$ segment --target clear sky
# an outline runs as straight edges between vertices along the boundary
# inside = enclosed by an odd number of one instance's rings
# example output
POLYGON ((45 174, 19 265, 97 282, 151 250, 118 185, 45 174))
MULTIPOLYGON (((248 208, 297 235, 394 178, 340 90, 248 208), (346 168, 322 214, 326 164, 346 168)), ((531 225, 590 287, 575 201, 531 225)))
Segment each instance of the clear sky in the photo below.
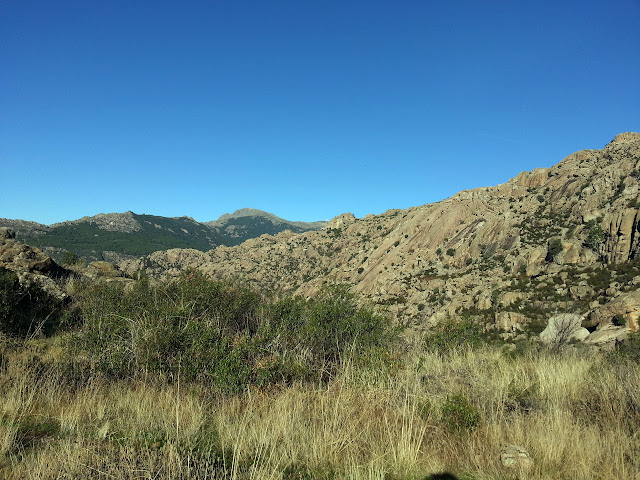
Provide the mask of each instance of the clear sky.
POLYGON ((581 148, 601 148, 621 131, 640 131, 640 0, 523 1, 331 0, 171 0, 0 0, 0 169, 2 180, 0 216, 49 223, 100 213, 129 211, 166 216, 191 216, 203 222, 243 207, 259 208, 291 220, 323 220, 348 211, 360 216, 438 201, 462 189, 499 184, 525 170, 552 165, 581 148))

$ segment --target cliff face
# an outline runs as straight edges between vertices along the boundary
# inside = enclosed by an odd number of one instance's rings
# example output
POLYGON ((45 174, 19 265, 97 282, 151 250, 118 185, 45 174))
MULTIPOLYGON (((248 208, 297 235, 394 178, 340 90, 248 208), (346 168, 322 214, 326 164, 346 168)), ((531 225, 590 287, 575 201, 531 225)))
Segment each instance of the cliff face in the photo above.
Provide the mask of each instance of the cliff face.
MULTIPOLYGON (((535 319, 538 314, 528 311, 527 302, 543 302, 553 296, 567 309, 575 309, 586 315, 599 304, 607 301, 606 292, 592 285, 593 272, 605 267, 614 272, 617 265, 640 257, 640 239, 638 223, 640 215, 640 133, 623 133, 601 150, 583 150, 570 155, 554 166, 521 173, 507 182, 497 186, 463 191, 443 201, 405 210, 390 210, 378 216, 369 215, 359 220, 347 213, 336 217, 322 230, 297 234, 287 231, 274 236, 264 235, 233 247, 219 247, 206 253, 170 250, 151 254, 142 261, 125 262, 121 267, 131 271, 145 267, 153 275, 173 275, 185 268, 197 268, 215 277, 239 277, 264 289, 311 295, 325 283, 346 282, 371 302, 388 306, 400 320, 429 324, 447 316, 479 311, 494 318, 497 324, 517 324, 535 319), (521 315, 517 322, 505 314, 521 315)), ((624 286, 610 292, 611 297, 624 293, 624 286)))

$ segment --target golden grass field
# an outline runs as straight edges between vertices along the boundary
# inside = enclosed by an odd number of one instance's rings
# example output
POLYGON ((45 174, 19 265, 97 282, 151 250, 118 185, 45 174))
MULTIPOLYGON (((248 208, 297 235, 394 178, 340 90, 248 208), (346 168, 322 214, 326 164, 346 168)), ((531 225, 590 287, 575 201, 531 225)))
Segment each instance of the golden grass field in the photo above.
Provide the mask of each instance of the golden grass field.
POLYGON ((573 347, 557 354, 536 349, 513 357, 494 347, 460 351, 446 357, 413 348, 399 356, 394 368, 384 372, 345 366, 330 381, 248 390, 238 395, 225 395, 203 385, 155 379, 115 380, 97 376, 77 382, 58 366, 63 354, 55 337, 13 345, 5 339, 0 363, 0 478, 5 479, 326 479, 419 479, 430 478, 485 479, 640 479, 640 365, 573 347), (524 447, 535 461, 531 468, 505 467, 500 463, 500 449, 507 443, 524 447))

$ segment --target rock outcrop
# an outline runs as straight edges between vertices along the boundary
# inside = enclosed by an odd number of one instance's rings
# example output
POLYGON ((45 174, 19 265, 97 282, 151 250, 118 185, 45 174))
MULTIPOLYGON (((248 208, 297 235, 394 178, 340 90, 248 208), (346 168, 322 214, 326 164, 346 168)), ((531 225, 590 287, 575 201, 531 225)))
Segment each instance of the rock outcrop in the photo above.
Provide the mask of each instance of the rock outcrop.
POLYGON ((54 280, 69 275, 69 271, 58 265, 47 255, 37 248, 23 244, 15 240, 15 232, 7 228, 0 228, 0 268, 16 272, 21 285, 37 285, 53 297, 63 301, 68 296, 54 280))
POLYGON ((585 339, 589 336, 589 332, 586 328, 582 327, 582 323, 583 319, 580 315, 567 313, 569 314, 562 314, 551 317, 548 321, 547 327, 540 333, 540 338, 543 343, 559 345, 567 343, 572 340, 580 341, 585 339))
POLYGON ((26 272, 36 274, 58 277, 64 275, 67 271, 58 265, 47 255, 39 249, 28 245, 23 244, 15 240, 15 233, 6 227, 0 230, 0 267, 17 272, 26 272))
POLYGON ((519 471, 525 473, 531 470, 534 465, 534 461, 529 452, 523 447, 516 445, 504 445, 500 452, 500 461, 503 466, 511 470, 519 471))
MULTIPOLYGON (((631 268, 640 279, 640 270, 634 260, 640 257, 638 221, 640 214, 640 133, 627 133, 619 135, 602 150, 583 150, 570 155, 552 167, 523 172, 501 185, 463 191, 443 201, 403 210, 396 209, 359 219, 348 213, 334 218, 324 229, 296 234, 290 231, 261 236, 232 247, 221 246, 206 253, 185 250, 158 252, 120 266, 129 273, 143 268, 153 276, 174 276, 185 268, 197 268, 215 278, 240 278, 267 291, 312 295, 328 283, 347 283, 369 303, 381 305, 401 321, 428 326, 451 316, 480 315, 503 332, 512 334, 547 320, 555 311, 585 315, 638 287, 627 278, 631 268)), ((634 312, 626 311, 627 322, 632 329, 638 323, 634 312)))
POLYGON ((50 225, 45 225, 19 220, 0 219, 0 226, 8 227, 17 232, 17 238, 21 241, 41 247, 46 253, 55 258, 61 258, 69 250, 87 262, 104 260, 115 263, 142 257, 155 251, 176 248, 190 248, 205 251, 220 245, 236 245, 248 239, 257 237, 265 233, 274 234, 287 230, 299 233, 322 228, 327 222, 307 222, 289 221, 269 213, 254 209, 242 209, 230 214, 222 215, 217 221, 201 223, 190 217, 166 217, 136 214, 132 212, 102 214, 50 225))
POLYGON ((591 314, 589 320, 585 322, 585 326, 590 327, 596 327, 600 330, 611 325, 618 327, 626 327, 629 331, 634 332, 639 331, 640 305, 640 291, 636 290, 619 296, 610 302, 595 309, 591 314))

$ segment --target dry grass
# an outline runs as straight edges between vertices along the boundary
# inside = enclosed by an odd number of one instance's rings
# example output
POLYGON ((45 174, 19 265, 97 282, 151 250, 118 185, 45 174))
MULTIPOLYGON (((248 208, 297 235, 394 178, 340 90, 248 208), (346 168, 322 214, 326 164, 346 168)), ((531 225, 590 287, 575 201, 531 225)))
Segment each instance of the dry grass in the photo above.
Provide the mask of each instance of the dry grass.
POLYGON ((158 382, 107 381, 97 378, 75 387, 56 369, 46 369, 22 350, 7 353, 0 379, 0 479, 215 479, 349 478, 360 479, 421 479, 438 472, 450 472, 461 479, 640 479, 640 365, 615 365, 598 356, 567 352, 561 355, 539 354, 510 359, 497 350, 465 351, 444 359, 435 355, 407 358, 403 369, 388 375, 365 375, 348 367, 328 384, 293 386, 268 390, 253 390, 238 396, 222 396, 201 385, 169 385, 158 382), (456 430, 442 408, 456 393, 468 399, 480 416, 479 424, 456 430), (528 450, 536 463, 530 472, 510 471, 501 465, 498 454, 504 444, 519 444, 528 450))

